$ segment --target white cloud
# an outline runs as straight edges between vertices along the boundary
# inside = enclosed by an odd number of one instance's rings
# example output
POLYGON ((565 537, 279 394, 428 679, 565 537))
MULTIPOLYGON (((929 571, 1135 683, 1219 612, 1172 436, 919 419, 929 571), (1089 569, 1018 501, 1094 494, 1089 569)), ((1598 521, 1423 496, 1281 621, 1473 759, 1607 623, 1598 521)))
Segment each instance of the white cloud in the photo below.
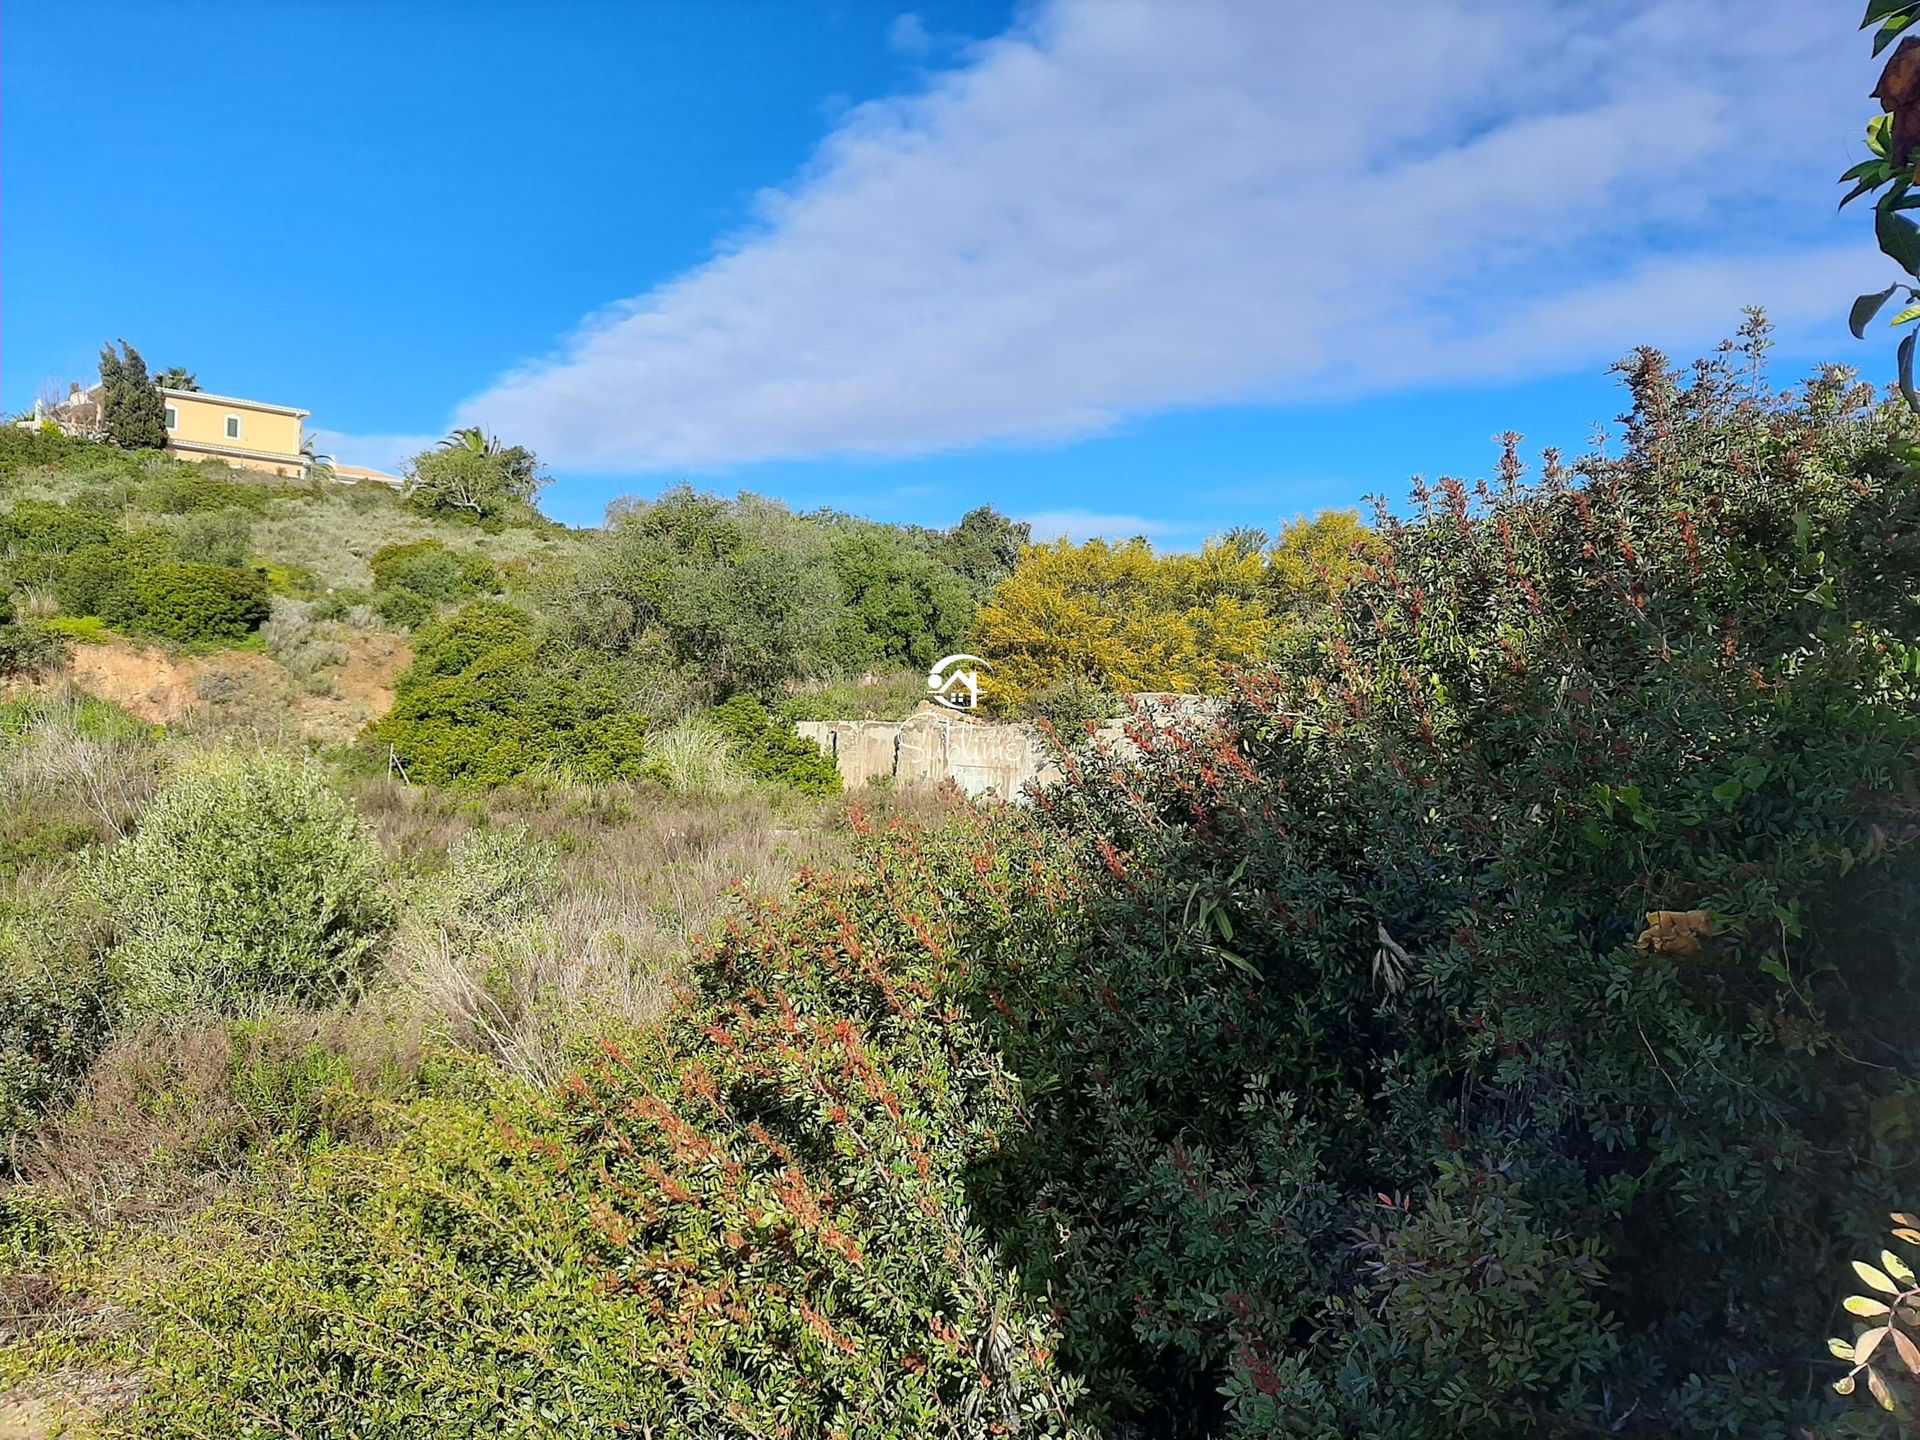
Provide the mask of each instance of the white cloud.
MULTIPOLYGON (((593 316, 552 356, 507 375, 459 411, 570 469, 654 470, 833 455, 916 455, 989 441, 1065 439, 1167 408, 1236 400, 1284 400, 1590 366, 1642 340, 1688 346, 1730 330, 1743 303, 1765 303, 1791 321, 1832 315, 1873 272, 1866 245, 1839 246, 1826 218, 1869 85, 1846 17, 1798 0, 1563 0, 1387 0, 1378 6, 1258 5, 1239 0, 1056 0, 998 39, 968 47, 923 92, 851 110, 800 177, 762 197, 757 223, 698 269, 593 316)), ((925 30, 903 15, 896 46, 925 30)))

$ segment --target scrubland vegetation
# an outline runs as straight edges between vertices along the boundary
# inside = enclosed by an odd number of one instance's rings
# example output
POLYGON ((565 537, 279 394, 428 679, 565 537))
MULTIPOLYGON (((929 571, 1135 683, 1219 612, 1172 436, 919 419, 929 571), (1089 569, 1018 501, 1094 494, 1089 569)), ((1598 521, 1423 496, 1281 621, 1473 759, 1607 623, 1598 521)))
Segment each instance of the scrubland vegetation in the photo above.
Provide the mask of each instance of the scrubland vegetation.
POLYGON ((1649 351, 1624 362, 1631 408, 1615 450, 1528 476, 1512 444, 1492 485, 1422 484, 1405 512, 1227 535, 1194 555, 1156 556, 1144 544, 1040 545, 990 510, 930 532, 677 491, 570 532, 516 506, 261 484, 15 430, 0 440, 10 699, 0 711, 0 1136, 0 1413, 99 1435, 1487 1436, 1892 1434, 1911 1420, 1833 1394, 1849 1370, 1900 1408, 1913 1276, 1893 1251, 1862 1272, 1880 1310, 1840 1302, 1920 1183, 1920 784, 1920 439, 1911 416, 1835 370, 1779 396, 1761 388, 1759 332, 1748 347, 1678 373, 1649 351), (791 720, 907 706, 930 659, 966 647, 994 658, 1001 709, 1054 721, 1064 778, 1023 808, 876 793, 849 798, 791 720), (349 740, 306 738, 207 703, 159 726, 63 684, 59 656, 122 635, 192 654, 237 644, 321 678, 369 634, 405 640, 391 707, 349 740), (1204 690, 1214 709, 1133 719, 1125 758, 1077 740, 1135 690, 1204 690))

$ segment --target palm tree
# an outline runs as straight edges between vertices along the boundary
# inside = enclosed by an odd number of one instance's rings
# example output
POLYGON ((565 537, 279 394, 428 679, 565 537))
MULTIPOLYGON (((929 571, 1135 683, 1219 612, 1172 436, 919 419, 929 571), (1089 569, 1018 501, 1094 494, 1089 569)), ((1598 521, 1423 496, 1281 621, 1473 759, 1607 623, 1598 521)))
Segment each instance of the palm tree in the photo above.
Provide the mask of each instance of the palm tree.
POLYGON ((504 447, 497 436, 488 433, 477 425, 454 430, 438 445, 440 450, 464 450, 482 458, 496 460, 509 492, 523 500, 530 501, 543 482, 538 475, 538 459, 523 446, 504 447))
POLYGON ((334 456, 317 451, 317 441, 315 435, 302 431, 301 452, 305 477, 311 481, 322 482, 334 479, 334 456))
POLYGON ((498 439, 477 426, 455 429, 438 447, 442 449, 465 449, 482 456, 493 456, 501 453, 502 448, 498 439))
POLYGON ((182 368, 175 366, 159 372, 154 378, 154 383, 158 388, 197 392, 201 389, 196 376, 182 368))

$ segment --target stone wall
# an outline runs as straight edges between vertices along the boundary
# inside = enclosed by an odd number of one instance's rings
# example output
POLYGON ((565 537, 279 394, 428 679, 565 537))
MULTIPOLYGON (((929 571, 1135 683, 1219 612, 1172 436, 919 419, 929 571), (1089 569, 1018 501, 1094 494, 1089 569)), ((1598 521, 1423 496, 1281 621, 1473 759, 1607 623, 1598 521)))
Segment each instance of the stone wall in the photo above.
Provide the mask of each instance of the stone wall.
MULTIPOLYGON (((970 798, 991 793, 1005 799, 1015 799, 1030 782, 1049 783, 1058 773, 1036 728, 1023 723, 994 723, 929 704, 923 704, 904 721, 851 720, 798 722, 796 729, 836 759, 845 787, 854 791, 882 778, 901 788, 935 786, 950 777, 970 798)), ((1192 696, 1145 695, 1134 697, 1145 711, 1168 721, 1195 713, 1209 703, 1192 696)), ((1131 748, 1120 734, 1125 721, 1117 718, 1102 726, 1092 743, 1122 753, 1131 748)))
POLYGON ((1050 761, 1038 732, 1028 725, 991 723, 925 703, 904 721, 802 721, 795 728, 835 758, 847 789, 855 790, 883 777, 902 788, 933 786, 950 777, 968 795, 976 798, 990 792, 1002 798, 1014 798, 1028 782, 1044 776, 1050 761))

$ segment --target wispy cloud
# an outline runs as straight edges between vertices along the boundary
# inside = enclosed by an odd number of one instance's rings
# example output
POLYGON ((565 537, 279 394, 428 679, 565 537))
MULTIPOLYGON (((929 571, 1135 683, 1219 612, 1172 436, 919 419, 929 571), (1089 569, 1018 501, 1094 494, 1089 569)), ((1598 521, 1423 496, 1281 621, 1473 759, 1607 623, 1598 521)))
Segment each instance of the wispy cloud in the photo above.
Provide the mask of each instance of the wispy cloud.
MULTIPOLYGON (((762 197, 756 223, 700 268, 594 315, 553 355, 507 375, 458 414, 526 442, 560 468, 647 471, 833 455, 911 456, 991 441, 1070 439, 1140 414, 1219 401, 1296 399, 1590 366, 1643 339, 1688 346, 1730 329, 1741 303, 1764 303, 1790 325, 1828 316, 1871 271, 1866 246, 1838 244, 1825 219, 1866 88, 1846 15, 1799 0, 1627 0, 1608 6, 1541 0, 1385 0, 1374 7, 1248 5, 1241 0, 1056 0, 1001 37, 966 47, 918 93, 852 109, 799 177, 762 197)), ((903 51, 921 45, 925 29, 903 16, 892 37, 903 51)))

